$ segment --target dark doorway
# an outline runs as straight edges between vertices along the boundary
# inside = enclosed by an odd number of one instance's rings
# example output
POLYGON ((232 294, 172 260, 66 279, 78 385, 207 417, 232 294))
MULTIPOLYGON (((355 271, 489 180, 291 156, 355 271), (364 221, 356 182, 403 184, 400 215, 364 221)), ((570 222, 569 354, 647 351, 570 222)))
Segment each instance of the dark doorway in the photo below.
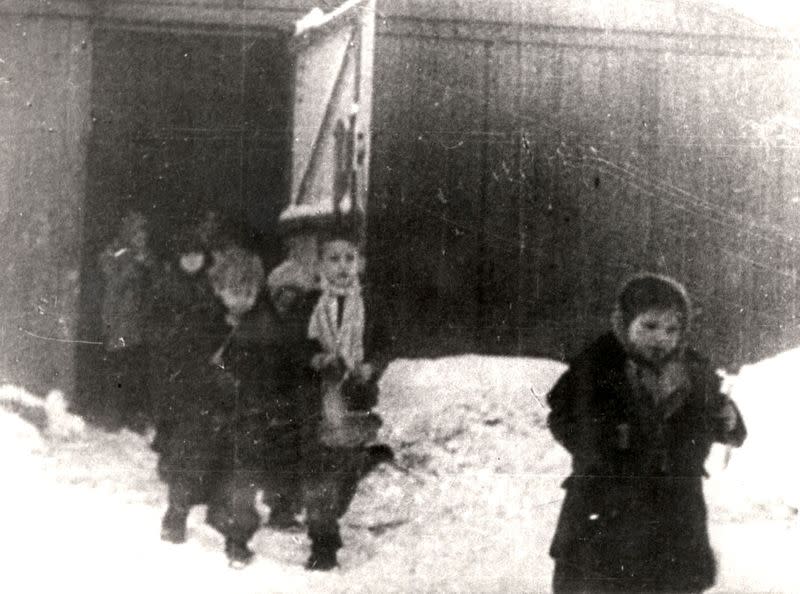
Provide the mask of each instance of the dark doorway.
MULTIPOLYGON (((81 296, 81 337, 90 342, 102 342, 100 311, 104 282, 96 259, 117 233, 122 216, 131 209, 143 213, 151 226, 151 246, 157 256, 162 256, 177 230, 211 207, 222 212, 248 235, 241 239, 259 250, 268 268, 281 258, 281 246, 277 231, 277 217, 286 203, 288 148, 292 65, 281 33, 244 34, 239 31, 126 30, 96 29, 93 40, 94 52, 92 99, 93 128, 89 149, 81 296)), ((105 403, 102 375, 103 345, 83 345, 79 353, 77 407, 85 414, 103 416, 105 403)))

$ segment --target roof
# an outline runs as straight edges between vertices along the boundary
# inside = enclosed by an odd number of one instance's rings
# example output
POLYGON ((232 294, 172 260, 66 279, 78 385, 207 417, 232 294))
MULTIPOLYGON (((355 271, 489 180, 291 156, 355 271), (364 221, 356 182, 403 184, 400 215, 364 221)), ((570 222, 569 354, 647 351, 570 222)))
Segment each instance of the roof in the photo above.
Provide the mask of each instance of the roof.
POLYGON ((749 36, 774 36, 776 31, 712 0, 378 0, 379 16, 421 18, 510 23, 544 27, 577 28, 686 34, 749 36))
MULTIPOLYGON (((377 0, 378 18, 391 19, 395 18, 494 23, 553 28, 573 28, 682 34, 771 37, 778 36, 778 31, 721 5, 734 0, 377 0)), ((30 0, 0 0, 0 13, 32 14, 51 13, 146 22, 186 22, 293 29, 295 21, 316 7, 329 13, 345 0, 197 0, 30 0)))

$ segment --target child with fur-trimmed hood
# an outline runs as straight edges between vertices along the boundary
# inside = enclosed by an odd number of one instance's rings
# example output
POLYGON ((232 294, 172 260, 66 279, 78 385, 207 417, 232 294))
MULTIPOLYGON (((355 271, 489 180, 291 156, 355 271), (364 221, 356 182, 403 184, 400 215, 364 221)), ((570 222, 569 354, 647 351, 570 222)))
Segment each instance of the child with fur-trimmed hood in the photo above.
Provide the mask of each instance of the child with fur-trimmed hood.
POLYGON ((743 421, 734 403, 720 391, 721 381, 708 361, 685 343, 692 312, 686 289, 673 279, 655 274, 640 274, 630 279, 621 290, 612 318, 612 328, 577 355, 547 397, 551 410, 547 423, 556 440, 572 454, 572 474, 563 484, 566 493, 550 552, 555 561, 553 592, 665 591, 674 592, 700 592, 714 585, 717 565, 709 541, 702 485, 704 463, 713 441, 739 446, 747 436, 743 421))

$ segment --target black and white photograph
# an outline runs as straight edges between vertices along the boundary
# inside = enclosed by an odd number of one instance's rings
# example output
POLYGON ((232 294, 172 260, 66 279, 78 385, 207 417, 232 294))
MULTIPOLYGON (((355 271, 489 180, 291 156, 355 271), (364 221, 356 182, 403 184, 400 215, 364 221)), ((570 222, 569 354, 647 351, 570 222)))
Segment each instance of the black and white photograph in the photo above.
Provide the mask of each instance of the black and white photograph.
POLYGON ((786 0, 0 0, 0 528, 0 591, 12 594, 205 594, 628 593, 791 594, 800 592, 800 167, 800 6, 786 0))

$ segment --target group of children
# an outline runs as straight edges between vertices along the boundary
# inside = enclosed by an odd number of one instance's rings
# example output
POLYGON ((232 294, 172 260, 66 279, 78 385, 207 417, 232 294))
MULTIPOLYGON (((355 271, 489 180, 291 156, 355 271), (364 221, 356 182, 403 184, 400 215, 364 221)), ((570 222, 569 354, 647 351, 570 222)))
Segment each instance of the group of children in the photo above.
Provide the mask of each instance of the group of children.
MULTIPOLYGON (((374 317, 381 309, 366 303, 359 280, 360 253, 349 230, 333 230, 319 239, 318 272, 289 259, 266 275, 259 258, 228 239, 211 216, 180 241, 172 259, 159 268, 148 255, 141 217, 124 219, 125 235, 100 256, 108 278, 107 297, 117 303, 102 309, 110 358, 126 369, 146 350, 150 355, 152 410, 158 433, 152 447, 159 453, 159 474, 169 487, 169 506, 163 519, 162 538, 176 543, 186 539, 186 517, 192 505, 208 504, 207 520, 226 537, 226 552, 233 566, 245 564, 253 556, 247 544, 261 523, 254 504, 257 491, 262 489, 271 511, 269 524, 278 529, 295 528, 303 510, 311 545, 308 569, 333 568, 342 542, 337 521, 347 510, 360 478, 376 464, 393 458, 390 448, 374 443, 381 420, 372 410, 378 399, 377 382, 388 360, 391 337, 374 317), (159 269, 148 308, 131 287, 159 269), (150 330, 142 333, 134 326, 146 310, 150 330)), ((721 382, 708 361, 686 343, 693 311, 685 288, 669 277, 642 273, 624 283, 611 318, 611 329, 577 355, 548 395, 550 431, 572 456, 572 474, 564 483, 565 497, 550 552, 555 561, 554 592, 658 591, 701 592, 713 584, 717 567, 709 542, 702 486, 703 466, 713 441, 740 446, 747 433, 735 404, 721 392, 721 382)))
POLYGON ((338 521, 346 511, 362 477, 379 462, 392 460, 391 448, 375 443, 381 418, 372 410, 377 403, 379 378, 388 358, 391 336, 376 320, 362 293, 359 277, 361 263, 356 228, 342 225, 320 234, 318 271, 289 258, 266 275, 260 256, 240 245, 218 216, 211 214, 176 236, 167 257, 157 265, 147 249, 143 221, 137 214, 124 220, 122 236, 100 256, 107 279, 103 312, 108 352, 149 370, 147 379, 120 375, 134 366, 120 367, 115 383, 132 382, 131 390, 150 397, 138 407, 148 413, 157 430, 152 446, 159 456, 158 472, 168 488, 168 507, 162 521, 162 539, 177 543, 186 540, 186 521, 192 505, 207 504, 207 521, 225 536, 225 550, 232 566, 243 566, 253 557, 247 543, 262 523, 254 502, 260 490, 270 509, 269 526, 279 529, 296 529, 303 510, 311 548, 308 569, 329 569, 337 565, 337 551, 342 545, 338 521), (128 294, 149 295, 145 300, 128 299, 128 294), (129 327, 132 319, 137 325, 135 333, 129 327), (135 287, 127 293, 121 287, 135 287))

